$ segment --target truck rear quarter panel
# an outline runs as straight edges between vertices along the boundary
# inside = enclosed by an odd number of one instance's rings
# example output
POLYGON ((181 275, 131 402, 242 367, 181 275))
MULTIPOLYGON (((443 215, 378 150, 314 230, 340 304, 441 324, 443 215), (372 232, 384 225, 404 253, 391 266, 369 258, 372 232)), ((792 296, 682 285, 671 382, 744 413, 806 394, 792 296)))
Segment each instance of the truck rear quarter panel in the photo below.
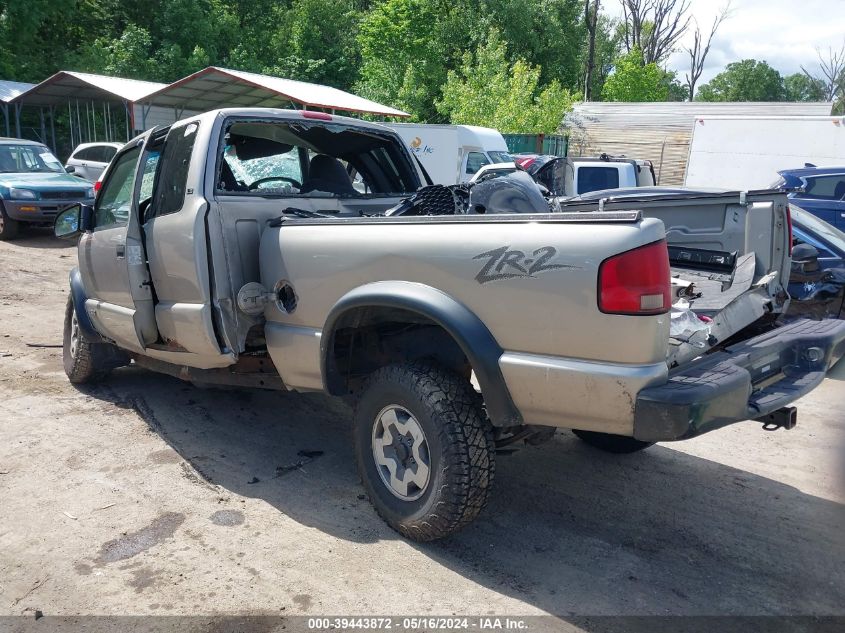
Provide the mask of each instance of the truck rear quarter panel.
POLYGON ((266 309, 268 349, 287 386, 300 389, 322 389, 319 345, 325 320, 334 305, 349 291, 376 281, 404 281, 428 285, 463 303, 485 324, 505 352, 500 362, 517 407, 529 414, 525 422, 566 424, 560 414, 589 418, 595 408, 605 430, 608 418, 618 414, 620 431, 630 430, 634 392, 643 385, 665 377, 669 316, 626 316, 603 314, 597 308, 597 276, 600 263, 608 257, 663 238, 663 225, 653 218, 627 224, 546 222, 503 223, 490 220, 443 223, 358 222, 354 220, 325 223, 293 220, 263 233, 260 247, 261 279, 267 289, 287 280, 298 295, 296 309, 288 315, 272 304, 266 309), (541 369, 551 360, 558 363, 552 370, 541 369), (562 396, 570 399, 569 407, 561 407, 562 396))

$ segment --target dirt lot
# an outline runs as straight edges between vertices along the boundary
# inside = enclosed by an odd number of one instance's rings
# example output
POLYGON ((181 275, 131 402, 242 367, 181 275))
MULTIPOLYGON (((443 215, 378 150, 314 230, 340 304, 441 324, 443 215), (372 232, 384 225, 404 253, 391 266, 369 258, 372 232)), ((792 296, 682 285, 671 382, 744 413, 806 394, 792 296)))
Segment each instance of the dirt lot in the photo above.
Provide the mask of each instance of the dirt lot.
POLYGON ((548 445, 498 456, 496 495, 480 520, 451 541, 422 546, 404 541, 382 523, 371 508, 356 477, 348 435, 348 412, 343 404, 318 395, 206 390, 133 368, 118 371, 107 384, 79 391, 67 382, 61 368, 61 329, 69 269, 75 264, 76 251, 42 232, 0 246, 0 565, 0 614, 198 614, 555 614, 566 620, 582 614, 845 614, 845 522, 842 460, 845 438, 845 383, 830 380, 801 403, 798 428, 767 433, 748 422, 681 444, 655 447, 635 456, 611 456, 596 452, 563 431, 548 445))

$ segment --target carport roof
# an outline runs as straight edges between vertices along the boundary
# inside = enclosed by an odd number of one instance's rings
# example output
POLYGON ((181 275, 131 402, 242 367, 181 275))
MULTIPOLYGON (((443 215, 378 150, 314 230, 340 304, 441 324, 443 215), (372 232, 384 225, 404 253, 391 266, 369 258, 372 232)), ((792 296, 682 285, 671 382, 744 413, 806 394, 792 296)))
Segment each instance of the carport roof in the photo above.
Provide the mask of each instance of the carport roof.
POLYGON ((398 117, 409 117, 407 113, 332 87, 242 71, 211 66, 147 95, 139 100, 148 105, 180 108, 195 111, 203 111, 225 107, 283 107, 292 102, 308 107, 316 107, 349 112, 364 113, 398 117))
POLYGON ((60 71, 13 98, 17 101, 21 101, 28 105, 46 106, 62 104, 70 100, 124 101, 135 102, 150 94, 163 88, 167 84, 70 71, 60 71))
POLYGON ((4 103, 8 103, 19 95, 35 86, 33 84, 20 82, 0 80, 0 102, 4 103))

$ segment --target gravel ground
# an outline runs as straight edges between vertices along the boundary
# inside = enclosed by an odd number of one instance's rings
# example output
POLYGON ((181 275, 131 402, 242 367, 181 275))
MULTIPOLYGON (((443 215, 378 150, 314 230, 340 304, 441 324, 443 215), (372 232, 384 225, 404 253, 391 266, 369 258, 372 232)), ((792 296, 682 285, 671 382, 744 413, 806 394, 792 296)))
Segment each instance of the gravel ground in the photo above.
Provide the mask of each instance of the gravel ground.
POLYGON ((549 444, 498 456, 496 493, 479 521, 448 541, 423 546, 404 541, 382 523, 367 502, 355 472, 348 430, 349 411, 338 401, 312 394, 207 390, 134 368, 121 369, 102 385, 78 390, 68 383, 61 369, 61 332, 68 272, 76 261, 76 250, 42 232, 29 232, 14 243, 0 243, 0 597, 1 615, 156 614, 394 614, 554 614, 562 627, 590 627, 578 615, 845 615, 844 449, 845 384, 830 379, 799 404, 799 424, 794 431, 763 432, 756 423, 744 423, 683 443, 657 446, 635 456, 604 455, 562 431, 549 444))

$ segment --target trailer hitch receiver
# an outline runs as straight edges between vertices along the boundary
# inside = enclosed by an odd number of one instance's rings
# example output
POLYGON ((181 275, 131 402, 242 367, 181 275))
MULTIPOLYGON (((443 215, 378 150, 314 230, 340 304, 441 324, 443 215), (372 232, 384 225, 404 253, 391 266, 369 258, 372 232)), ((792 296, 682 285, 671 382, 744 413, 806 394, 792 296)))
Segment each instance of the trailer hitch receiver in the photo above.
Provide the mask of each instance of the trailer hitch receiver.
POLYGON ((797 407, 791 406, 787 406, 755 419, 763 424, 763 430, 772 431, 782 428, 789 430, 795 427, 797 423, 797 407))

